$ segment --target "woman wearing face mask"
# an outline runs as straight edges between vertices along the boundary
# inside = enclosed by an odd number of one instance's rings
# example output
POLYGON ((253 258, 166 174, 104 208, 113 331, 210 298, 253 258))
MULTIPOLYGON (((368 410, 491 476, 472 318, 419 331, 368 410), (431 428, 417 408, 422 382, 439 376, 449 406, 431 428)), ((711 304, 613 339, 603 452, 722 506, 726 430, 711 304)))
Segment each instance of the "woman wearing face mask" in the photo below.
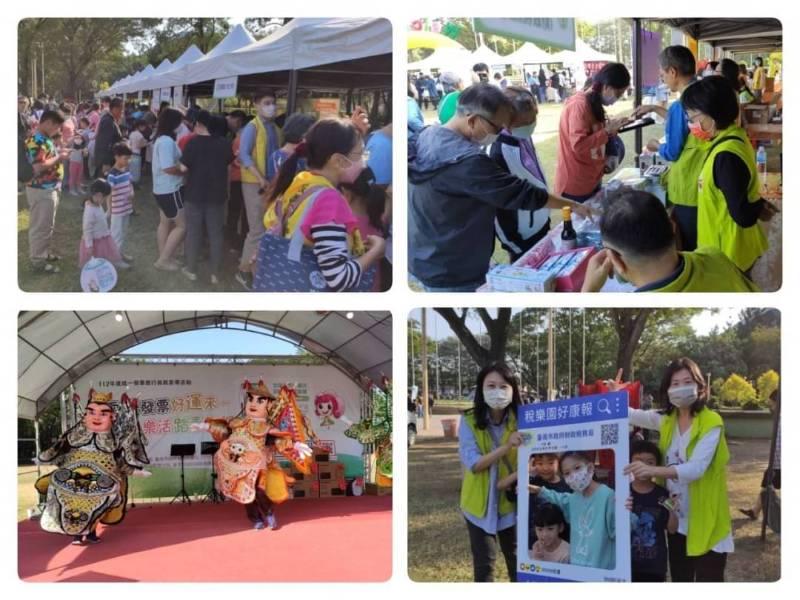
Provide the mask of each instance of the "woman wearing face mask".
POLYGON ((479 582, 494 581, 495 563, 498 541, 505 560, 510 581, 516 580, 516 515, 514 502, 498 489, 497 483, 516 471, 517 459, 516 449, 521 443, 521 437, 517 429, 516 411, 521 401, 516 377, 505 363, 498 363, 484 368, 477 376, 474 406, 463 415, 459 429, 459 453, 464 472, 461 490, 460 507, 467 524, 474 567, 474 581, 479 582))
POLYGON ((727 555, 734 550, 727 492, 726 469, 730 457, 724 432, 724 424, 719 414, 706 407, 707 387, 700 368, 690 358, 679 358, 669 364, 663 376, 659 392, 663 410, 647 410, 629 409, 630 425, 660 431, 659 446, 666 466, 650 466, 638 461, 625 466, 625 473, 640 478, 663 478, 679 517, 678 532, 669 535, 669 570, 672 581, 723 582, 727 555))
POLYGON ((242 192, 249 230, 243 245, 239 269, 235 278, 245 289, 249 289, 250 284, 252 260, 258 248, 259 237, 264 233, 262 222, 263 214, 263 195, 277 173, 274 168, 274 162, 268 159, 281 147, 283 140, 282 130, 276 122, 277 108, 277 101, 275 93, 269 90, 263 90, 255 96, 254 101, 258 114, 242 130, 238 157, 241 167, 242 192))
MULTIPOLYGON (((503 91, 512 103, 511 119, 508 129, 503 129, 498 138, 490 148, 490 156, 507 172, 527 181, 547 191, 547 182, 531 138, 536 127, 538 112, 538 105, 532 93, 524 88, 509 86, 503 91)), ((538 210, 510 210, 498 209, 495 221, 495 232, 503 247, 509 254, 510 262, 514 262, 546 235, 550 228, 550 208, 543 207, 538 210)))
MULTIPOLYGON (((366 165, 363 139, 353 123, 331 119, 323 119, 314 124, 308 131, 304 142, 298 145, 292 155, 284 161, 269 191, 267 207, 263 222, 267 235, 276 235, 291 239, 298 227, 302 231, 306 245, 312 248, 328 291, 347 291, 358 286, 364 271, 379 262, 385 252, 385 240, 377 235, 360 236, 358 221, 344 197, 336 188, 341 184, 354 183, 366 165), (299 159, 305 159, 308 170, 296 174, 299 159), (307 211, 308 202, 313 196, 315 200, 307 211)), ((269 276, 270 259, 263 244, 259 247, 257 272, 269 276)), ((264 282, 255 277, 253 289, 257 291, 265 289, 264 282)))
POLYGON ((577 92, 567 100, 560 118, 556 175, 554 190, 556 194, 581 202, 591 198, 600 188, 606 164, 606 146, 610 139, 616 135, 627 119, 608 119, 605 107, 614 104, 625 92, 630 84, 630 74, 622 63, 608 63, 594 76, 591 88, 587 91, 577 92))
POLYGON ((724 77, 707 77, 687 87, 680 99, 687 112, 690 133, 708 145, 708 151, 698 181, 697 247, 713 247, 719 249, 747 275, 756 261, 768 248, 767 238, 758 220, 770 220, 777 210, 760 197, 760 185, 754 151, 745 131, 735 123, 739 115, 739 105, 734 89, 724 77))

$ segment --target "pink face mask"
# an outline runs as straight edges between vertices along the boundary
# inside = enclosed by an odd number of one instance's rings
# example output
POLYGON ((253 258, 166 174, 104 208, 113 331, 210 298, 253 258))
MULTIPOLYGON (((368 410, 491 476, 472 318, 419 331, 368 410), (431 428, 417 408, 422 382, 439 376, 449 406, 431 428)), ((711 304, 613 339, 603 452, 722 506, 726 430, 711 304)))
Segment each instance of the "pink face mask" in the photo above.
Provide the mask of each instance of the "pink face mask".
POLYGON ((690 123, 689 126, 690 133, 700 140, 703 141, 707 141, 712 138, 712 134, 702 129, 701 125, 698 123, 690 123))
POLYGON ((358 177, 364 169, 365 167, 363 159, 359 159, 358 161, 354 162, 351 161, 351 165, 346 169, 342 173, 340 179, 340 183, 353 183, 358 177))

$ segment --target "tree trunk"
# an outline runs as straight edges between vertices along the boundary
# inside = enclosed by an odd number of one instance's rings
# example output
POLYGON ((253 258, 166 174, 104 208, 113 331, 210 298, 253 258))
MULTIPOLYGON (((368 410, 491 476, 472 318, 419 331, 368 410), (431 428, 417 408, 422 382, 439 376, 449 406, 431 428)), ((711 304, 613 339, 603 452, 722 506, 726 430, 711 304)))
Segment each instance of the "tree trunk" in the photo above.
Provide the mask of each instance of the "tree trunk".
POLYGON ((493 363, 504 361, 506 344, 507 344, 511 312, 510 308, 499 308, 497 318, 493 319, 486 309, 477 309, 476 311, 486 327, 490 342, 488 349, 483 347, 466 325, 467 309, 463 309, 460 315, 453 308, 436 308, 435 310, 445 319, 454 333, 464 346, 470 355, 481 368, 493 363))
POLYGON ((648 319, 655 309, 649 308, 641 308, 637 309, 611 309, 612 318, 619 341, 617 356, 617 367, 623 369, 622 377, 625 382, 631 376, 633 357, 648 319))

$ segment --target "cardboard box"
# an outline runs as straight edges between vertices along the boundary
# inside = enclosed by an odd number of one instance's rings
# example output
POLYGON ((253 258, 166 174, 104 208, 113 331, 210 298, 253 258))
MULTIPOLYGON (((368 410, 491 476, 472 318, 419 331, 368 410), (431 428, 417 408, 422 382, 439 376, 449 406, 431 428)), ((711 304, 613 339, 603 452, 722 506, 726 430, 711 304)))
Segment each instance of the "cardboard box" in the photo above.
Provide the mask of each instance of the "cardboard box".
POLYGON ((367 495, 377 496, 381 496, 392 495, 392 488, 390 487, 379 486, 376 484, 371 483, 367 483, 365 491, 367 495))
POLYGON ((325 449, 313 449, 313 457, 315 462, 318 463, 330 462, 331 458, 330 457, 330 452, 325 449))
POLYGON ((321 463, 316 465, 317 477, 320 482, 325 481, 343 481, 344 479, 345 472, 343 463, 333 462, 321 463))
POLYGON ((320 494, 318 482, 314 481, 307 480, 296 482, 292 487, 293 499, 305 499, 318 498, 320 494))
POLYGON ((321 498, 346 496, 346 486, 342 479, 342 482, 330 481, 319 481, 319 497, 321 498))

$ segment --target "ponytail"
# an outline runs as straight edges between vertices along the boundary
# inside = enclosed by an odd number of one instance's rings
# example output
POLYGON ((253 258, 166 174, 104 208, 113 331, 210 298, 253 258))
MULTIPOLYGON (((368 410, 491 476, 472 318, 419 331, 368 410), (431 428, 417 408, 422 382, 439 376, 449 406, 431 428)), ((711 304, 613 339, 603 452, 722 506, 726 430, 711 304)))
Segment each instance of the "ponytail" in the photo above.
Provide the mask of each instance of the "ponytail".
POLYGON ((590 109, 595 119, 600 123, 604 123, 606 119, 606 112, 603 104, 602 89, 605 84, 615 89, 624 89, 629 87, 631 80, 629 70, 621 63, 607 63, 593 78, 592 88, 586 94, 590 109))

